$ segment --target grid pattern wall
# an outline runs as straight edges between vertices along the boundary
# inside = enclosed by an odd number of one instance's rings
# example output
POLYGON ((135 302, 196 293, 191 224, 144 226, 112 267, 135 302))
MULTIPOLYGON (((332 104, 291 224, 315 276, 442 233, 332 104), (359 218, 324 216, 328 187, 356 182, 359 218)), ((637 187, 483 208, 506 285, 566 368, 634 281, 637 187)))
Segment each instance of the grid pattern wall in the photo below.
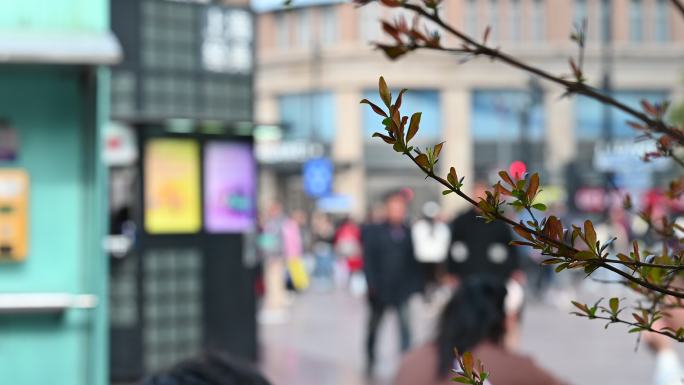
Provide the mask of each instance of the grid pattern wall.
POLYGON ((140 60, 138 72, 141 79, 139 115, 148 118, 180 118, 217 119, 233 121, 250 121, 252 117, 252 53, 253 49, 251 15, 243 10, 190 3, 153 0, 145 0, 141 2, 140 60))
POLYGON ((202 288, 201 283, 202 257, 199 251, 190 249, 186 250, 151 250, 145 254, 143 262, 144 270, 144 331, 143 340, 145 355, 145 371, 150 372, 165 368, 183 359, 199 353, 202 339, 202 288))
POLYGON ((117 260, 111 268, 110 290, 109 297, 111 326, 115 328, 131 328, 137 326, 139 317, 137 309, 138 297, 138 289, 136 280, 137 274, 137 267, 135 259, 129 257, 122 260, 117 260))
POLYGON ((135 100, 136 88, 136 76, 134 72, 129 70, 119 69, 112 71, 111 82, 111 112, 113 116, 120 117, 131 117, 135 116, 136 110, 135 100))

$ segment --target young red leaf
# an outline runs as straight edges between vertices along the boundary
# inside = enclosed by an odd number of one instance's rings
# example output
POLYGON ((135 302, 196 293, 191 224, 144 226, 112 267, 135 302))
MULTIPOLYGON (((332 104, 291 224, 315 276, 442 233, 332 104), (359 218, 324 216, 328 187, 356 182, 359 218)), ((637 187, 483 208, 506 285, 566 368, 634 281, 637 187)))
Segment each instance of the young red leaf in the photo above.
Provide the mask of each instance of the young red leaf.
POLYGON ((407 135, 406 140, 407 143, 415 136, 419 129, 420 122, 422 114, 421 112, 415 112, 411 117, 411 118, 407 135))
POLYGON ((375 104, 371 102, 367 99, 364 99, 359 103, 364 104, 368 104, 372 108, 375 113, 384 117, 388 117, 388 116, 385 111, 375 104))
POLYGON ((537 193, 537 191, 539 187, 539 177, 538 173, 535 173, 531 176, 529 185, 526 194, 529 202, 530 201, 531 202, 534 197, 537 193))
POLYGON ((441 152, 443 145, 446 142, 442 142, 435 145, 434 148, 433 155, 436 160, 441 152))
POLYGON ((586 220, 584 223, 584 233, 587 245, 588 246, 593 250, 596 246, 596 242, 597 238, 596 233, 594 229, 593 224, 590 220, 586 220))
POLYGON ((384 141, 389 144, 393 144, 397 141, 394 139, 390 138, 390 137, 376 132, 376 133, 373 134, 372 137, 378 137, 382 139, 384 141))
POLYGON ((515 187, 515 183, 506 171, 499 171, 499 176, 507 183, 513 187, 515 187))
POLYGON ((416 162, 424 168, 427 169, 429 169, 429 161, 427 155, 423 153, 421 153, 415 157, 416 162))
POLYGON ((409 90, 405 89, 402 89, 399 93, 399 94, 394 105, 394 107, 398 110, 399 110, 402 104, 402 102, 403 94, 409 90))
POLYGON ((385 105, 389 108, 391 104, 391 93, 387 84, 383 76, 382 78, 382 75, 379 79, 379 94, 381 98, 385 105))

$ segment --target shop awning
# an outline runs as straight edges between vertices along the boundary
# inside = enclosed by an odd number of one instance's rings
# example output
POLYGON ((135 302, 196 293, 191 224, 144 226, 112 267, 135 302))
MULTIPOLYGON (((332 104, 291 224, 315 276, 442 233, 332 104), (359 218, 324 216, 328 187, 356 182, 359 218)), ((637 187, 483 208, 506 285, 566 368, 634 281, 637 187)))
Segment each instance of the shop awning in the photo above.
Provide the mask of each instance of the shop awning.
POLYGON ((0 64, 11 64, 15 63, 28 64, 54 64, 77 65, 109 65, 118 63, 122 57, 122 48, 114 35, 108 32, 98 33, 74 32, 30 31, 0 31, 0 64))

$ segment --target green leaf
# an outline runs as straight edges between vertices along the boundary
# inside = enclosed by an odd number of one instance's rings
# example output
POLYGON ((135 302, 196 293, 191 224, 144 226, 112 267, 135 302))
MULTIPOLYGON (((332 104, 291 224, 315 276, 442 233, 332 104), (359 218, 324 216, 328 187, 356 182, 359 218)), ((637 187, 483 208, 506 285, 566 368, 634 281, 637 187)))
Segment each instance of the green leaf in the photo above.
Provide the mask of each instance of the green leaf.
POLYGON ((450 194, 454 192, 451 190, 443 190, 442 192, 442 196, 443 194, 444 196, 450 194))
POLYGON ((593 259, 595 258, 595 254, 593 252, 586 250, 578 252, 575 254, 575 258, 581 260, 586 260, 593 259))
POLYGON ((617 313, 619 309, 619 299, 620 298, 614 297, 609 300, 609 306, 613 314, 617 314, 617 313))
POLYGON ((379 79, 379 94, 385 105, 389 108, 391 104, 391 93, 383 76, 382 78, 382 75, 379 79))
POLYGON ((537 203, 537 204, 532 205, 532 209, 533 208, 540 211, 544 211, 548 208, 547 207, 545 204, 541 203, 537 203))
POLYGON ((405 150, 405 145, 400 141, 396 141, 393 146, 393 149, 397 152, 403 153, 405 150))
POLYGON ((462 383, 467 384, 472 384, 471 380, 463 376, 459 377, 455 377, 451 380, 454 382, 462 383))
POLYGON ((629 329, 628 333, 631 333, 640 332, 644 329, 637 327, 633 327, 635 328, 629 329))
POLYGON ((421 112, 415 112, 411 117, 411 118, 406 138, 406 143, 407 143, 415 136, 419 129, 420 122, 422 114, 421 112))

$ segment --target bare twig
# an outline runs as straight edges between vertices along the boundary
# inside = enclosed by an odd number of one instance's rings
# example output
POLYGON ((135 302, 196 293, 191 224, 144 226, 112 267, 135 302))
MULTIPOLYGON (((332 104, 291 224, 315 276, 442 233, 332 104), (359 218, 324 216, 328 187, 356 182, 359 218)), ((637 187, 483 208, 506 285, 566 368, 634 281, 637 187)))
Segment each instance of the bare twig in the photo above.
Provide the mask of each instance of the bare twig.
POLYGON ((684 17, 684 4, 679 0, 671 0, 672 4, 676 7, 682 16, 684 17))
MULTIPOLYGON (((630 107, 608 95, 603 94, 595 88, 579 81, 573 81, 561 78, 541 69, 525 63, 512 56, 502 52, 498 49, 494 49, 480 43, 471 37, 456 29, 442 20, 439 16, 429 12, 424 8, 418 5, 409 3, 402 3, 400 7, 410 10, 430 20, 468 45, 473 47, 476 53, 501 61, 514 67, 535 75, 564 87, 568 93, 576 93, 592 98, 602 103, 610 105, 626 113, 643 122, 654 131, 671 137, 677 141, 680 145, 684 145, 684 133, 669 126, 659 119, 654 119, 642 112, 630 107)), ((432 48, 438 50, 453 51, 449 49, 432 48)))

